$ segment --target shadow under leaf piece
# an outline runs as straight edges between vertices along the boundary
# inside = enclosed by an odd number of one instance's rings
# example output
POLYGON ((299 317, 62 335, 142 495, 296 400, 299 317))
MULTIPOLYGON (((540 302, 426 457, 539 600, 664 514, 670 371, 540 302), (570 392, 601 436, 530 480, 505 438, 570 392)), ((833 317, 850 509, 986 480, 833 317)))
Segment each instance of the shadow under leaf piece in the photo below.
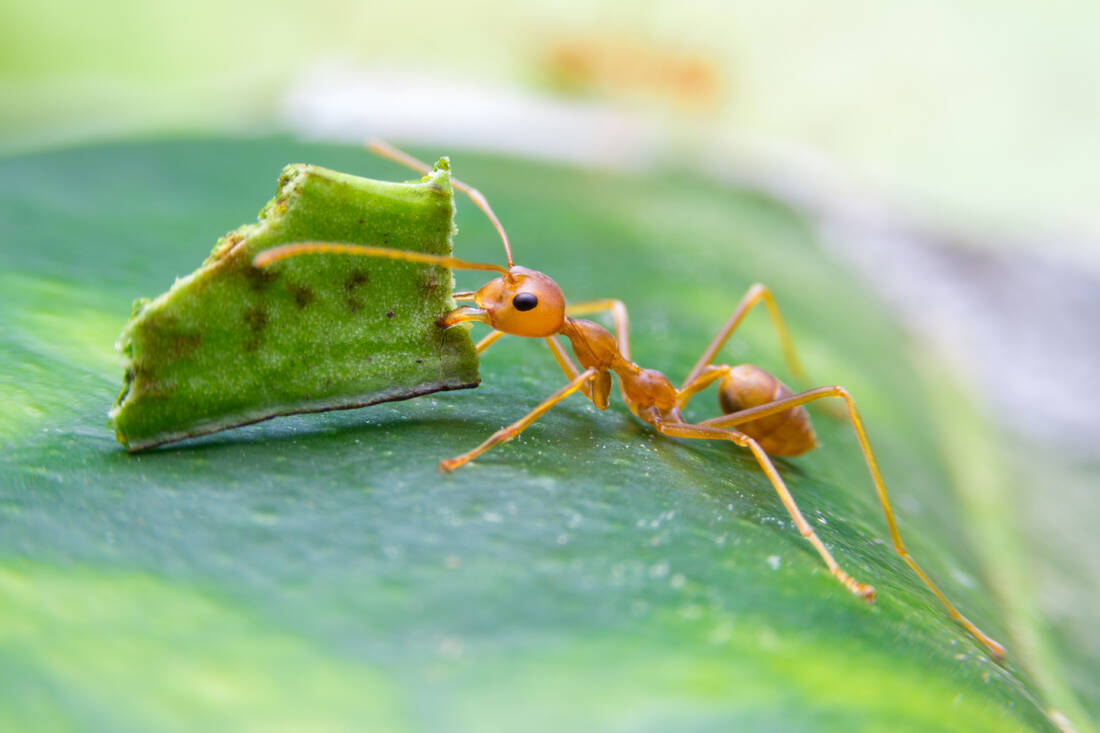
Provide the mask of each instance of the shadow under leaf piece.
POLYGON ((282 415, 358 407, 441 391, 478 386, 477 357, 467 328, 440 329, 436 320, 454 307, 452 273, 444 267, 378 259, 325 256, 296 258, 269 270, 258 270, 250 264, 257 253, 272 246, 306 240, 376 245, 443 255, 452 253, 454 201, 448 162, 444 159, 420 182, 395 183, 370 180, 308 165, 290 165, 283 170, 276 197, 264 207, 256 223, 239 228, 220 239, 203 265, 154 300, 140 299, 118 342, 125 359, 124 387, 110 414, 119 441, 134 451, 282 415))

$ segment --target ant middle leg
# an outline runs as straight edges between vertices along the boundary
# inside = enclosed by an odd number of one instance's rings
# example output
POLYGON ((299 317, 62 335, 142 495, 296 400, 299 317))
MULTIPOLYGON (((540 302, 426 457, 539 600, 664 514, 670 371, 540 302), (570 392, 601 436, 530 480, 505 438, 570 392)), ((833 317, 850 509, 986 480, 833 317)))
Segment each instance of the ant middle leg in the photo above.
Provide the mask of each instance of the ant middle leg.
POLYGON ((805 379, 805 374, 794 348, 792 339, 773 296, 765 285, 758 283, 750 287, 719 332, 705 350, 684 381, 681 391, 685 391, 704 371, 713 361, 717 353, 744 319, 753 306, 761 302, 766 305, 790 370, 798 379, 805 379))
POLYGON ((758 464, 769 480, 800 533, 815 549, 821 557, 832 575, 856 596, 868 601, 873 601, 875 593, 873 586, 858 582, 842 569, 809 523, 805 519, 792 496, 768 455, 752 437, 733 429, 712 427, 708 425, 658 421, 654 424, 658 431, 668 436, 693 439, 712 439, 725 440, 750 449, 758 464))
POLYGON ((630 360, 629 327, 629 316, 625 304, 616 299, 603 299, 567 305, 566 314, 570 316, 579 315, 586 315, 610 310, 612 317, 619 351, 625 359, 630 360))
POLYGON ((987 648, 996 659, 1003 659, 1005 651, 1003 646, 983 632, 959 612, 916 562, 907 549, 902 539, 880 469, 870 445, 862 419, 850 394, 842 387, 833 385, 818 388, 722 416, 702 421, 699 425, 714 428, 731 428, 783 412, 823 398, 834 397, 844 401, 887 523, 895 551, 939 600, 951 617, 987 648))
POLYGON ((683 408, 693 396, 709 387, 713 383, 724 378, 731 372, 732 366, 724 364, 720 365, 706 364, 693 379, 688 381, 677 393, 677 408, 683 408))

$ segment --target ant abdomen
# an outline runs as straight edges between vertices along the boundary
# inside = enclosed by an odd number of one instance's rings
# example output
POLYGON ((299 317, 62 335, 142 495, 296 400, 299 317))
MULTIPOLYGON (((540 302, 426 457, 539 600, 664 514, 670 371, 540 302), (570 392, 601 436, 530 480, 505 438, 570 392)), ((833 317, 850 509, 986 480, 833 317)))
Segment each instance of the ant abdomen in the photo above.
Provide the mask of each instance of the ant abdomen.
MULTIPOLYGON (((806 408, 799 406, 740 425, 736 429, 754 438, 765 452, 771 455, 786 456, 800 455, 814 448, 817 442, 806 408)), ((726 415, 792 396, 792 391, 775 377, 759 367, 747 363, 732 367, 728 375, 721 381, 718 392, 720 407, 726 415)))

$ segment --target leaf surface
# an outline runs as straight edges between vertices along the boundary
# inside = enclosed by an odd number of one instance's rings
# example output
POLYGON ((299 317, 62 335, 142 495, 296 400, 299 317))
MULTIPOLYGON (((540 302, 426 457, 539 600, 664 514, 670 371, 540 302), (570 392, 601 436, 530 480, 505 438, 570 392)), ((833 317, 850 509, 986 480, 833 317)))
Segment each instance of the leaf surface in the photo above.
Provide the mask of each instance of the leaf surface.
MULTIPOLYGON (((753 458, 726 445, 664 439, 635 421, 620 403, 601 413, 578 396, 555 408, 517 439, 448 477, 437 472, 436 461, 460 453, 526 412, 564 382, 560 371, 539 341, 503 340, 482 356, 483 387, 345 412, 289 417, 201 438, 190 444, 131 457, 115 443, 103 412, 117 391, 118 367, 112 347, 133 296, 190 269, 212 237, 245 219, 287 160, 296 159, 385 179, 401 178, 400 169, 355 150, 274 140, 143 141, 1 160, 0 436, 0 729, 151 729, 209 725, 394 730, 1050 730, 1038 690, 1019 666, 941 448, 937 421, 905 341, 881 308, 821 252, 801 219, 770 199, 681 176, 637 177, 461 155, 455 169, 489 197, 513 239, 518 263, 553 274, 572 301, 617 296, 630 306, 635 359, 680 379, 752 281, 772 286, 808 370, 817 382, 848 386, 864 414, 911 551, 967 615, 1009 647, 1009 662, 999 667, 953 622, 893 552, 850 426, 819 409, 812 412, 823 447, 804 457, 776 462, 805 513, 848 572, 879 589, 879 601, 869 606, 845 592, 794 528, 753 458), (151 254, 147 231, 168 232, 151 254)), ((759 363, 789 380, 763 314, 753 315, 721 354, 723 361, 759 363)), ((491 228, 473 207, 460 205, 456 254, 478 262, 504 260, 491 228)), ((690 408, 695 419, 716 413, 704 394, 690 408)), ((458 273, 460 289, 478 286, 477 274, 458 273)))

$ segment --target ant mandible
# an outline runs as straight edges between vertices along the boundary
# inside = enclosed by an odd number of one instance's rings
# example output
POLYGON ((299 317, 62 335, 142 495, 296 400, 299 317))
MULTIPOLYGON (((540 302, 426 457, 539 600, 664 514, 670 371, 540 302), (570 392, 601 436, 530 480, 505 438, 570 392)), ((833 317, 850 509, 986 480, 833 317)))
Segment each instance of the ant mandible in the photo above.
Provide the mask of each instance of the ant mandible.
MULTIPOLYGON (((714 364, 712 360, 752 307, 764 302, 793 373, 802 374, 788 331, 770 291, 760 283, 751 287, 689 373, 679 390, 660 372, 640 367, 630 359, 627 309, 619 300, 605 299, 567 306, 561 289, 548 275, 514 264, 507 234, 481 192, 454 178, 453 186, 465 193, 488 217, 503 241, 508 267, 470 262, 451 257, 369 246, 324 242, 305 242, 274 247, 257 254, 252 264, 262 268, 291 257, 308 254, 329 253, 394 259, 468 270, 497 271, 500 275, 476 291, 454 293, 454 299, 476 304, 458 307, 438 320, 441 328, 472 321, 488 324, 494 331, 476 345, 479 355, 505 334, 544 340, 569 381, 520 420, 496 432, 476 448, 438 464, 445 473, 457 469, 498 444, 515 437, 559 402, 578 390, 599 409, 608 408, 613 372, 618 378, 622 397, 633 414, 662 434, 677 438, 724 440, 749 449, 775 489, 802 536, 810 542, 831 572, 850 592, 867 601, 874 601, 875 589, 850 577, 838 564, 802 514, 769 456, 796 456, 815 448, 817 442, 804 404, 827 397, 841 398, 846 406, 885 516, 896 552, 943 604, 949 614, 1001 661, 1005 648, 960 614, 909 554, 902 540, 878 466, 853 399, 842 386, 826 386, 795 394, 775 377, 757 366, 714 364), (686 422, 680 412, 692 397, 717 381, 722 415, 696 423, 686 422), (572 317, 608 310, 613 318, 615 335, 597 323, 572 317), (576 362, 555 337, 564 335, 571 344, 576 362)), ((431 167, 378 140, 367 145, 373 152, 427 175, 431 167)))

